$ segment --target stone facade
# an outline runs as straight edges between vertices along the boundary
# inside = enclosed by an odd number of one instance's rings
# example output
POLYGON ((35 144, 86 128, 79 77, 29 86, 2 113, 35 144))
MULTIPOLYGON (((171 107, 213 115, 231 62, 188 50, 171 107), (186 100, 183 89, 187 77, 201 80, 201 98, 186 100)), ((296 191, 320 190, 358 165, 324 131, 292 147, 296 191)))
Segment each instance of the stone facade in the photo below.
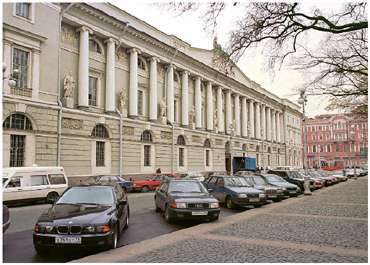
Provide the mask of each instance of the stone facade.
POLYGON ((25 116, 32 122, 32 130, 22 131, 4 127, 3 166, 9 166, 10 146, 10 135, 25 132, 27 141, 25 166, 36 164, 40 166, 62 165, 70 177, 80 177, 99 174, 122 174, 128 176, 134 176, 153 173, 158 168, 165 172, 225 170, 227 155, 257 157, 258 166, 301 165, 300 119, 299 106, 285 99, 279 98, 249 79, 235 66, 229 71, 220 71, 215 50, 203 50, 195 48, 175 37, 164 33, 112 5, 103 3, 71 4, 31 3, 31 10, 37 14, 42 12, 44 16, 35 16, 32 22, 15 14, 14 3, 7 3, 3 5, 4 17, 3 26, 4 56, 3 61, 7 64, 6 77, 12 74, 14 49, 26 49, 28 58, 28 94, 20 94, 26 88, 12 88, 5 83, 3 101, 3 120, 17 113, 25 116), (97 166, 97 141, 104 142, 104 164, 97 166), (93 135, 94 127, 99 124, 105 127, 108 135, 103 140, 93 135), (150 131, 151 141, 146 143, 142 138, 144 131, 150 131), (179 135, 184 135, 185 145, 176 144, 179 135), (180 166, 179 160, 180 148, 184 155, 180 166), (207 138, 211 146, 204 146, 207 138), (62 22, 59 26, 59 17, 62 13, 62 22), (227 145, 231 146, 230 150, 225 149, 227 145))

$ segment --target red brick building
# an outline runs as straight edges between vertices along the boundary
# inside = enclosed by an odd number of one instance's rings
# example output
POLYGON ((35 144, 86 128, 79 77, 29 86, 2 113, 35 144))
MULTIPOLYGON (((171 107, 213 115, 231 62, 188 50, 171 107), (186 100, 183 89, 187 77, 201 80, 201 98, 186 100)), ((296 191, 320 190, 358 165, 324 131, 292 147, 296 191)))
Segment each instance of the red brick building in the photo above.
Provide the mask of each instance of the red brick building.
POLYGON ((303 144, 306 140, 308 149, 307 156, 307 164, 309 168, 318 167, 321 163, 321 167, 340 168, 348 166, 367 164, 368 140, 368 133, 367 117, 350 114, 327 114, 317 116, 314 118, 308 118, 303 125, 302 130, 303 144), (307 132, 307 137, 305 138, 305 132, 307 132))

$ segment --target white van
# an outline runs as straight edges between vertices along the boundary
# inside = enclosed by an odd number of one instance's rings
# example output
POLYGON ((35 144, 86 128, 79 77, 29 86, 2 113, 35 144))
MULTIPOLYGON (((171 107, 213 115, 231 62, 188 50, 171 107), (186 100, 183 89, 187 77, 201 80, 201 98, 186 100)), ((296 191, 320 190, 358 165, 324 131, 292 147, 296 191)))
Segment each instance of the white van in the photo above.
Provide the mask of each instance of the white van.
POLYGON ((63 167, 13 167, 9 168, 3 168, 3 201, 5 204, 10 203, 40 200, 46 200, 48 202, 53 202, 65 191, 68 186, 68 180, 65 174, 63 167))

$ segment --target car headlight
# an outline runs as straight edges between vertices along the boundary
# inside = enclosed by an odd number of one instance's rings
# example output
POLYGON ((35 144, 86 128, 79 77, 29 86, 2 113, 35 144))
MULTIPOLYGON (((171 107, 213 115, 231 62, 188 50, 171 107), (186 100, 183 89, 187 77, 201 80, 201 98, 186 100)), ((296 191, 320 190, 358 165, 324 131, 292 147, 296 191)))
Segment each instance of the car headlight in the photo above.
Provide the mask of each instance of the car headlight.
POLYGON ((217 202, 213 202, 215 203, 210 203, 210 208, 219 208, 219 203, 217 202))
POLYGON ((260 193, 259 196, 260 198, 264 198, 265 196, 265 194, 264 193, 260 193))
POLYGON ((39 233, 48 233, 52 232, 52 231, 54 227, 50 225, 42 224, 36 223, 38 224, 35 224, 34 228, 34 232, 39 233))
POLYGON ((181 202, 183 203, 176 202, 176 208, 187 208, 186 203, 181 202))
POLYGON ((85 232, 90 233, 94 233, 95 231, 95 227, 93 226, 88 226, 84 228, 85 232))
POLYGON ((52 232, 54 227, 51 225, 46 225, 45 228, 46 233, 51 233, 52 232))
POLYGON ((247 194, 238 194, 238 197, 241 198, 246 198, 247 196, 247 194))

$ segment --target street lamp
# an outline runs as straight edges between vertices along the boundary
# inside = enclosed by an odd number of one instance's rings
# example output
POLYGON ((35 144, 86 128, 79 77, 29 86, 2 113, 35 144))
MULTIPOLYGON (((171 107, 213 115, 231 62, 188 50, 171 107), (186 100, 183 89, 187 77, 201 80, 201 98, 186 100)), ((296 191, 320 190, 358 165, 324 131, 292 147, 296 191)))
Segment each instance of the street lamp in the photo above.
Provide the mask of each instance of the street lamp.
POLYGON ((6 63, 3 63, 3 80, 9 79, 8 81, 8 85, 11 87, 15 87, 16 85, 16 81, 13 79, 16 79, 19 73, 19 70, 18 69, 14 69, 12 74, 8 76, 5 76, 5 74, 7 67, 6 63))
POLYGON ((234 134, 235 130, 235 120, 233 120, 233 121, 230 125, 229 123, 230 135, 230 175, 234 174, 233 173, 233 145, 232 138, 234 134))
POLYGON ((173 167, 174 163, 174 126, 173 122, 170 122, 167 118, 167 124, 171 126, 172 128, 172 137, 171 152, 171 174, 173 174, 174 170, 174 165, 173 167))

